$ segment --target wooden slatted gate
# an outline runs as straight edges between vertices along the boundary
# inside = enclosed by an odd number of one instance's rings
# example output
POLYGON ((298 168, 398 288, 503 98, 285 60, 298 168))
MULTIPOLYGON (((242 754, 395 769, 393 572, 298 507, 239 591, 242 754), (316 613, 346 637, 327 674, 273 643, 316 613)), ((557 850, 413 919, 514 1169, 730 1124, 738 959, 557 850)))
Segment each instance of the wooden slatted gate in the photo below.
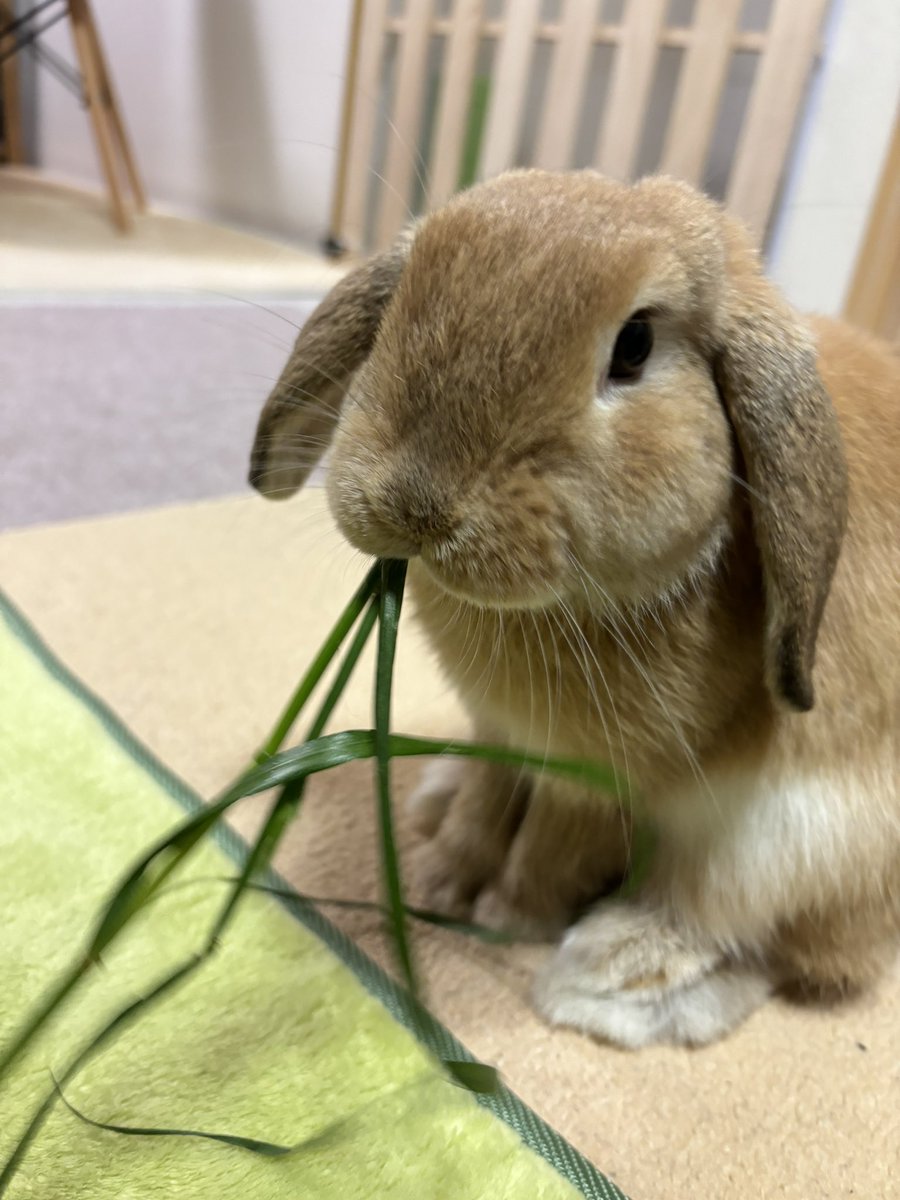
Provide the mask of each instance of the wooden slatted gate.
POLYGON ((441 204, 459 187, 519 164, 557 169, 586 165, 623 180, 654 169, 679 176, 718 195, 762 237, 770 218, 817 49, 826 0, 613 0, 355 0, 330 234, 337 244, 359 251, 387 245, 411 214, 441 204), (708 167, 715 137, 727 146, 726 176, 710 181, 708 167), (653 125, 665 130, 648 162, 644 144, 653 125), (540 55, 544 60, 544 92, 534 112, 534 95, 540 55), (728 85, 729 72, 742 65, 736 84, 728 85), (675 85, 665 96, 665 72, 675 85), (674 49, 680 63, 663 62, 674 49))

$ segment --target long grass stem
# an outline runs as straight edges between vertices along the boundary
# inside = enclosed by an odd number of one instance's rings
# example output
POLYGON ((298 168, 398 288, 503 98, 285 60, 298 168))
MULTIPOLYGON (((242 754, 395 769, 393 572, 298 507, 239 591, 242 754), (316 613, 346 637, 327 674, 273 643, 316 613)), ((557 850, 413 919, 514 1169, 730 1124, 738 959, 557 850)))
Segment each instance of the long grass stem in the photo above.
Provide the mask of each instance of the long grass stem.
MULTIPOLYGON (((301 776, 286 783, 274 802, 267 818, 219 915, 210 934, 210 943, 218 940, 222 935, 250 879, 269 865, 285 831, 295 818, 303 797, 307 776, 301 776)), ((379 609, 377 598, 372 598, 357 631, 307 735, 308 742, 321 736, 345 688, 377 621, 379 609)))
POLYGON ((381 583, 379 591, 379 626, 374 705, 376 772, 382 865, 382 881, 392 929, 395 952, 407 987, 414 1000, 418 1000, 418 988, 406 923, 406 917, 394 831, 390 781, 390 718, 393 669, 397 634, 407 563, 401 560, 381 562, 381 583))
POLYGON ((377 562, 371 569, 335 624, 284 710, 270 736, 256 756, 258 763, 279 750, 308 699, 352 627, 377 587, 380 579, 380 566, 377 562))

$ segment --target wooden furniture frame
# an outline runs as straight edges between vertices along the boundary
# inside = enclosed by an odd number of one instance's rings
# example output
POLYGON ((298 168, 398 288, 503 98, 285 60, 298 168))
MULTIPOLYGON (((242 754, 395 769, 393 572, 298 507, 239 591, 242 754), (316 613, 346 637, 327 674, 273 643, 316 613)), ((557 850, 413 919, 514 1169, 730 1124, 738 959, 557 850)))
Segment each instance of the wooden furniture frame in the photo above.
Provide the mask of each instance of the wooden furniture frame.
MULTIPOLYGON (((12 36, 0 34, 0 94, 3 110, 3 135, 0 141, 0 156, 5 163, 22 164, 25 159, 22 137, 19 80, 16 60, 13 54, 14 40, 12 36)), ((14 19, 13 11, 6 0, 0 0, 0 29, 4 30, 14 19)))
MULTIPOLYGON (((79 69, 75 84, 89 116, 100 163, 107 189, 112 220, 118 229, 126 232, 133 224, 126 198, 126 188, 130 191, 135 211, 142 211, 146 206, 145 193, 123 119, 89 0, 48 0, 16 19, 8 0, 0 0, 0 30, 9 30, 0 40, 0 70, 4 115, 3 158, 10 163, 22 163, 24 159, 15 53, 27 46, 37 50, 38 36, 59 19, 68 18, 79 69), (39 15, 40 25, 31 19, 39 15)), ((63 63, 55 66, 65 82, 70 74, 63 63)))

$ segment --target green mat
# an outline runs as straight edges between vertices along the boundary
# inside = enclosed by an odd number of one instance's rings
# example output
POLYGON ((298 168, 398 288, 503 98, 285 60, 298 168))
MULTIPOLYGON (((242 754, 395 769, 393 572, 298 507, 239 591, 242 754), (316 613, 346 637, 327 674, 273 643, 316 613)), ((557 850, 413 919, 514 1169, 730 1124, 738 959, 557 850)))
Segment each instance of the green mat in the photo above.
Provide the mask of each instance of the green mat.
MULTIPOLYGON (((180 1196, 193 1200, 406 1197, 427 1200, 621 1198, 622 1193, 508 1091, 478 1099, 445 1079, 434 1056, 470 1057, 444 1028, 430 1020, 423 1045, 403 1024, 402 998, 384 973, 317 911, 298 899, 281 903, 259 893, 249 897, 217 956, 85 1069, 65 1090, 72 1103, 95 1119, 129 1125, 188 1127, 301 1146, 293 1154, 272 1160, 200 1139, 130 1137, 93 1129, 58 1104, 9 1189, 9 1200, 139 1200, 180 1196)), ((0 972, 0 1045, 80 947, 98 905, 136 854, 201 801, 148 752, 53 656, 9 602, 0 597, 0 972)), ((232 875, 246 848, 226 831, 194 857, 184 877, 195 880, 156 901, 30 1051, 0 1095, 0 1161, 6 1160, 37 1100, 51 1083, 50 1072, 115 1010, 199 946, 222 893, 214 878, 232 875)))

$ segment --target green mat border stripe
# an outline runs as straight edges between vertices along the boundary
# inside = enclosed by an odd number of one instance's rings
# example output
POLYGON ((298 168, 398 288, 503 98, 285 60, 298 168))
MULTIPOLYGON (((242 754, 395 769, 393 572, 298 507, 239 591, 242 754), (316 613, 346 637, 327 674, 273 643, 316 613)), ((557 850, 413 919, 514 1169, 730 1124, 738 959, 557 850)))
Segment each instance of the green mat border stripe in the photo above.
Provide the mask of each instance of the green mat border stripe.
MULTIPOLYGON (((346 965, 371 995, 378 999, 401 1024, 439 1058, 474 1061, 474 1056, 431 1014, 424 1010, 419 1021, 412 1021, 408 998, 395 981, 322 913, 298 895, 281 896, 278 901, 346 965)), ((133 759, 188 813, 195 813, 206 805, 200 796, 162 762, 121 721, 111 708, 63 664, 8 595, 0 590, 0 612, 16 637, 32 652, 49 674, 90 710, 117 744, 133 759)), ((493 1095, 478 1095, 477 1100, 512 1128, 525 1143, 590 1200, 628 1200, 624 1193, 504 1085, 493 1095)), ((240 868, 245 863, 248 846, 227 824, 219 823, 212 829, 214 840, 240 868)), ((265 876, 266 885, 291 893, 294 888, 272 869, 265 876)))

